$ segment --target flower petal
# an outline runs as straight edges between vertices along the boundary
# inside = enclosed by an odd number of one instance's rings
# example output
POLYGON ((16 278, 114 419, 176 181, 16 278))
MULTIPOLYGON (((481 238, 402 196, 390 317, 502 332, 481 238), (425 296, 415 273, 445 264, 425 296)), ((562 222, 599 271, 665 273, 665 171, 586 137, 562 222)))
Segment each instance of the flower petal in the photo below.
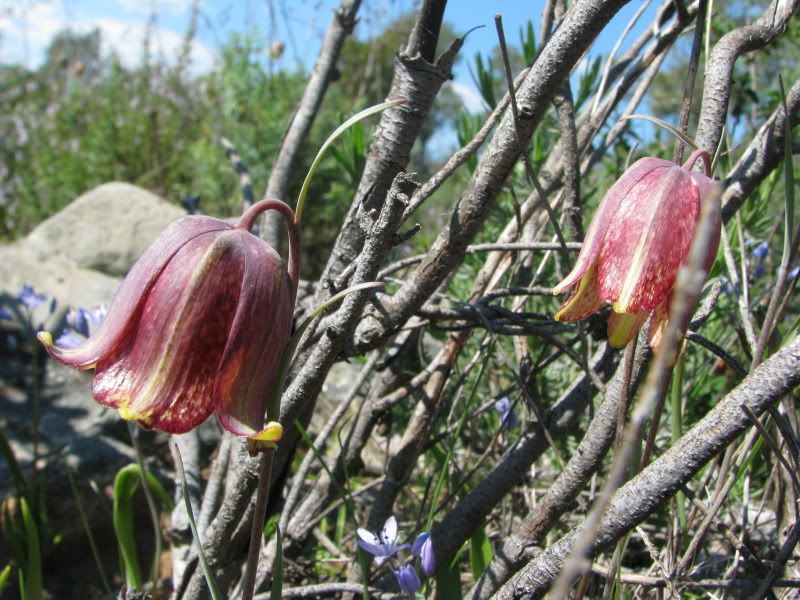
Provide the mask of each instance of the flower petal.
POLYGON ((380 533, 380 537, 382 542, 387 545, 392 546, 394 545, 397 539, 398 529, 396 518, 392 514, 386 521, 380 533))
POLYGON ((660 345, 668 322, 671 297, 657 307, 654 312, 648 330, 648 344, 656 354, 660 345))
POLYGON ((636 314, 612 312, 609 318, 608 325, 608 340, 610 345, 615 348, 623 348, 637 333, 646 320, 649 313, 643 310, 636 314))
POLYGON ((142 302, 143 306, 130 321, 130 332, 122 337, 112 352, 99 360, 93 386, 96 401, 119 409, 122 417, 166 432, 183 433, 200 424, 211 413, 215 377, 239 298, 244 261, 237 240, 237 234, 232 231, 202 234, 184 245, 163 270, 142 302))
POLYGON ((615 220, 620 204, 634 186, 654 168, 667 161, 651 157, 641 159, 632 165, 606 193, 594 214, 585 236, 582 247, 575 265, 570 273, 564 280, 554 287, 553 294, 559 294, 579 281, 597 259, 607 232, 615 220))
POLYGON ((578 286, 567 300, 555 314, 554 317, 557 321, 575 321, 583 319, 594 313, 602 306, 602 302, 597 293, 597 265, 593 264, 586 272, 585 275, 581 278, 578 286))
POLYGON ((135 264, 120 286, 103 322, 86 342, 74 349, 63 348, 53 345, 51 336, 40 334, 38 337, 52 357, 66 365, 83 370, 94 368, 100 358, 114 351, 118 342, 130 334, 130 327, 136 313, 141 310, 144 299, 156 280, 173 257, 185 244, 201 235, 232 228, 220 220, 207 217, 184 217, 168 226, 135 264))
POLYGON ((662 161, 670 166, 653 169, 631 189, 620 205, 616 220, 622 225, 610 229, 605 239, 598 261, 598 294, 603 301, 613 303, 614 310, 619 313, 637 313, 642 309, 650 311, 663 301, 672 288, 677 271, 687 255, 698 217, 700 196, 698 187, 691 176, 676 165, 662 161))
MULTIPOLYGON (((246 231, 235 230, 244 253, 244 269, 241 292, 236 312, 216 377, 214 396, 214 411, 223 428, 238 436, 252 436, 263 428, 268 397, 276 377, 283 351, 288 342, 291 330, 294 299, 294 290, 278 255, 270 246, 246 231)), ((272 419, 277 419, 278 415, 267 415, 272 419)))

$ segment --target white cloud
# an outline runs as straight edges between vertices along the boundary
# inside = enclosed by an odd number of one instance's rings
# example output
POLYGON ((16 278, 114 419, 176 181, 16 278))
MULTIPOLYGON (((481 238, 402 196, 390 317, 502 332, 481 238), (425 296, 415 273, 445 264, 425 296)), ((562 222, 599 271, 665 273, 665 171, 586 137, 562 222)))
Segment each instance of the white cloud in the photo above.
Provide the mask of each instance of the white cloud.
POLYGON ((153 12, 157 14, 161 14, 182 15, 188 12, 192 5, 192 0, 155 0, 155 2, 144 2, 141 0, 115 0, 119 6, 127 11, 139 14, 149 14, 153 12))
MULTIPOLYGON (((108 53, 114 52, 126 66, 134 66, 141 61, 144 40, 148 30, 146 23, 140 18, 130 21, 109 18, 67 19, 52 4, 32 4, 23 12, 12 12, 0 17, 0 63, 21 63, 33 69, 43 62, 46 48, 55 34, 65 29, 83 33, 97 29, 101 31, 103 52, 108 53)), ((150 29, 150 48, 156 58, 169 62, 175 61, 183 42, 183 36, 171 30, 157 26, 150 29)), ((212 68, 216 54, 210 47, 196 40, 192 44, 191 61, 191 72, 197 74, 206 72, 212 68)))
POLYGON ((450 88, 461 100, 465 109, 472 114, 480 113, 486 111, 487 107, 481 95, 475 88, 468 84, 458 81, 451 81, 446 83, 450 88))
MULTIPOLYGON (((122 63, 128 66, 134 66, 140 62, 142 57, 144 40, 148 32, 146 24, 126 22, 114 19, 96 19, 86 30, 96 27, 101 31, 103 43, 106 49, 113 50, 119 57, 122 63)), ((183 42, 183 36, 173 31, 158 27, 153 27, 150 32, 150 48, 156 58, 169 63, 175 60, 181 49, 183 42)), ((191 57, 191 71, 196 74, 209 71, 213 66, 215 53, 206 45, 194 40, 192 46, 191 57)))

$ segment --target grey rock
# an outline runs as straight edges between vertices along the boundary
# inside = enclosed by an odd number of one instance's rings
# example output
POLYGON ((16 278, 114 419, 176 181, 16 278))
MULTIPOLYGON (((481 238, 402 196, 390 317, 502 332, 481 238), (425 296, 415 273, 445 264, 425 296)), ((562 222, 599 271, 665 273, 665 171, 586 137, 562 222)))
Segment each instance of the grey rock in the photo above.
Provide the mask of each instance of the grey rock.
POLYGON ((28 236, 25 243, 40 261, 47 261, 57 257, 65 257, 74 261, 78 267, 95 270, 113 276, 123 276, 144 251, 168 224, 185 215, 185 210, 142 188, 124 182, 111 182, 97 187, 87 192, 72 202, 68 206, 39 225, 28 236))
MULTIPOLYGON (((43 260, 24 242, 0 246, 0 292, 6 296, 5 306, 16 296, 23 284, 32 285, 38 293, 44 293, 50 298, 56 298, 62 307, 89 307, 110 302, 120 282, 119 278, 81 267, 67 257, 55 255, 43 260)), ((46 306, 37 310, 46 314, 46 306)))

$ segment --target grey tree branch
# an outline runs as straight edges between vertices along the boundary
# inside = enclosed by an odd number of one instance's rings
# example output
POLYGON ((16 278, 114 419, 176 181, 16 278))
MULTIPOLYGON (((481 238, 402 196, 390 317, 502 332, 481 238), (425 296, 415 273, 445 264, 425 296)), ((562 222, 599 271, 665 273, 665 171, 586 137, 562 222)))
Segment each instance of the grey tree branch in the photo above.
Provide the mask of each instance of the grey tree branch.
MULTIPOLYGON (((408 280, 392 298, 387 300, 384 315, 373 311, 361 321, 357 330, 357 350, 362 351, 379 343, 408 320, 462 260, 465 249, 486 218, 489 209, 501 191, 502 185, 519 157, 519 148, 512 118, 506 115, 480 160, 474 176, 453 213, 450 221, 434 242, 425 258, 408 280)), ((520 109, 519 127, 520 145, 525 146, 547 109, 557 90, 593 39, 619 9, 625 4, 625 0, 580 0, 572 8, 539 56, 519 89, 518 98, 520 109)))
MULTIPOLYGON (((722 197, 722 209, 723 219, 726 223, 735 213, 750 194, 772 171, 780 165, 784 157, 785 117, 784 109, 780 104, 770 117, 759 130, 724 181, 725 190, 722 197)), ((797 123, 800 116, 800 81, 796 81, 788 91, 786 99, 791 123, 797 123)))
MULTIPOLYGON (((647 518, 682 487, 706 464, 752 425, 740 406, 746 405, 756 414, 760 414, 771 405, 800 384, 800 336, 796 336, 789 344, 763 363, 721 401, 671 448, 618 491, 612 499, 591 545, 592 556, 611 546, 627 532, 647 518)), ((560 571, 564 561, 571 551, 576 538, 582 532, 583 524, 567 534, 529 563, 503 586, 495 597, 501 600, 520 597, 541 598, 560 571)))
MULTIPOLYGON (((571 506, 574 500, 600 466, 614 439, 617 427, 618 408, 625 379, 624 369, 618 369, 607 388, 604 400, 598 408, 578 447, 565 467, 535 507, 496 551, 491 563, 469 594, 470 599, 483 599, 491 597, 503 583, 531 558, 530 551, 541 542, 558 520, 571 506)), ((640 379, 650 355, 645 332, 640 337, 630 385, 634 388, 640 379)))
MULTIPOLYGON (((409 45, 396 55, 394 76, 387 100, 404 98, 408 103, 383 113, 371 144, 362 176, 352 204, 321 277, 322 286, 317 291, 316 297, 318 302, 332 293, 331 284, 358 256, 364 241, 364 236, 359 225, 360 215, 380 208, 395 176, 406 168, 413 145, 443 83, 452 77, 451 68, 463 41, 457 38, 435 62, 431 56, 422 56, 420 47, 409 45)), ((432 24, 415 24, 415 30, 428 30, 432 24)), ((418 20, 424 20, 425 16, 436 19, 436 13, 422 13, 418 20)), ((422 43, 424 37, 417 36, 418 43, 422 43)))
MULTIPOLYGON (((534 423, 488 474, 434 526, 432 534, 436 558, 442 564, 452 559, 453 555, 483 522, 488 514, 508 491, 522 480, 528 468, 549 446, 542 429, 538 423, 534 423)), ((546 414, 547 429, 553 436, 563 435, 574 428, 578 418, 597 391, 588 375, 584 374, 576 380, 546 414)), ((616 365, 616 354, 605 345, 593 357, 590 364, 595 371, 608 378, 616 365)))
POLYGON ((743 54, 763 47, 775 40, 785 29, 789 21, 800 6, 800 0, 773 0, 759 18, 749 24, 736 29, 723 36, 714 46, 705 69, 705 75, 702 106, 695 140, 700 147, 713 154, 718 146, 727 117, 733 79, 733 71, 736 60, 743 54))
MULTIPOLYGON (((288 193, 293 169, 299 153, 315 119, 334 74, 338 59, 347 36, 351 34, 356 21, 356 16, 362 0, 343 0, 340 6, 334 10, 334 16, 326 32, 320 52, 305 89, 285 133, 277 156, 273 164, 264 197, 278 199, 289 202, 288 193)), ((275 248, 279 248, 284 238, 282 217, 274 211, 268 211, 264 216, 263 238, 275 248)))

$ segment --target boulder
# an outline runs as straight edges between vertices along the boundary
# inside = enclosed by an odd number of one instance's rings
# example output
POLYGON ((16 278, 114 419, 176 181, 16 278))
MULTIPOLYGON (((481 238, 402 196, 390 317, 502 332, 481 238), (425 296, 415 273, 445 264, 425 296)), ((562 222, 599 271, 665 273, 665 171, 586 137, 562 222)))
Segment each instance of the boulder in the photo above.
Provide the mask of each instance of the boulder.
MULTIPOLYGON (((0 289, 2 305, 12 307, 13 301, 23 284, 32 285, 37 292, 46 294, 50 298, 56 298, 60 307, 91 307, 111 301, 121 279, 88 269, 79 267, 72 259, 57 255, 41 260, 24 241, 5 246, 0 246, 0 289)), ((46 307, 41 307, 35 316, 41 320, 46 312, 46 307)))
POLYGON ((59 212, 37 226, 29 235, 24 243, 40 261, 48 261, 56 257, 65 257, 74 261, 78 267, 95 270, 110 276, 124 276, 138 258, 168 224, 185 215, 185 211, 146 190, 127 183, 111 182, 97 187, 85 193, 59 212))

